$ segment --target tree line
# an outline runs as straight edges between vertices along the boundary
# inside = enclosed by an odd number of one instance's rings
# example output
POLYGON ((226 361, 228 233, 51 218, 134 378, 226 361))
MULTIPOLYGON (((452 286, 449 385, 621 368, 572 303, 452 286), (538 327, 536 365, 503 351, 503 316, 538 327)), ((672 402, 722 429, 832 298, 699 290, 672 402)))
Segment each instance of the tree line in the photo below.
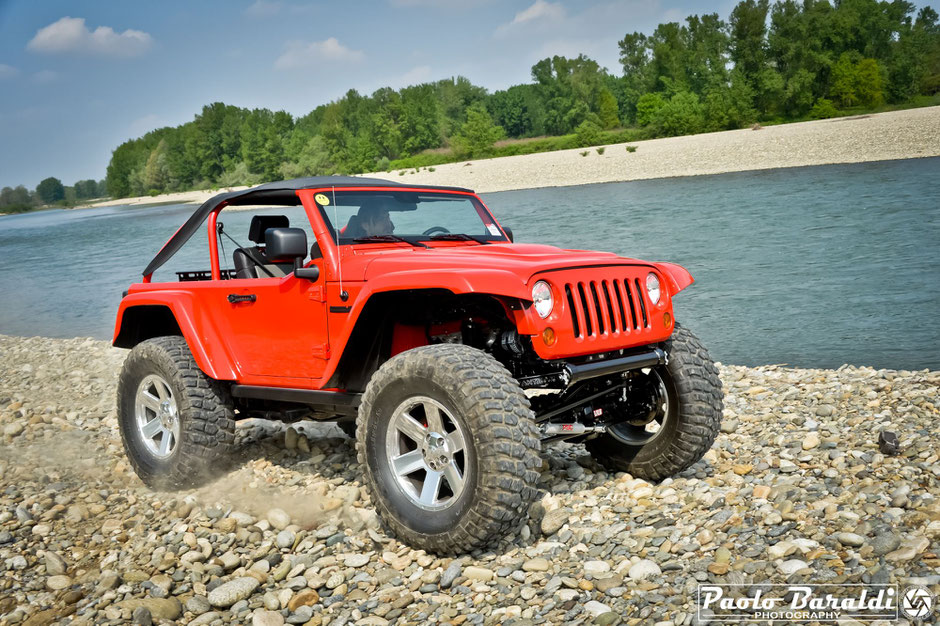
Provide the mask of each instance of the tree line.
POLYGON ((29 190, 21 184, 14 188, 7 186, 0 189, 0 213, 17 213, 30 211, 45 206, 73 206, 81 202, 107 196, 107 188, 105 180, 96 181, 91 179, 78 181, 72 186, 64 186, 60 180, 53 177, 49 177, 40 182, 34 190, 29 190))
POLYGON ((107 170, 107 191, 113 198, 196 188, 228 187, 310 175, 399 170, 464 159, 738 128, 753 124, 828 117, 888 106, 913 106, 940 102, 940 28, 937 14, 930 6, 918 10, 905 0, 803 0, 741 0, 724 20, 715 13, 689 16, 682 22, 661 23, 651 34, 629 33, 618 43, 621 67, 614 74, 586 56, 545 58, 531 67, 532 81, 492 93, 460 77, 395 89, 382 88, 367 96, 353 90, 297 119, 285 111, 251 110, 220 103, 207 104, 191 123, 160 129, 121 144, 114 151, 107 170))

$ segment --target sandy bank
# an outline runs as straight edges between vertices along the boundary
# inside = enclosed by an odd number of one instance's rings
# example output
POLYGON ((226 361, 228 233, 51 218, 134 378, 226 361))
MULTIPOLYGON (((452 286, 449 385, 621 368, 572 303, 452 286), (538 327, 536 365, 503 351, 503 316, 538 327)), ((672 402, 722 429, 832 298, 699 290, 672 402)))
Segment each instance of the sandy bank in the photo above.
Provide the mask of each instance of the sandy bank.
MULTIPOLYGON (((484 192, 710 174, 789 167, 940 156, 940 107, 929 107, 854 117, 796 123, 766 127, 756 130, 747 129, 635 142, 636 152, 628 153, 624 144, 607 145, 602 156, 593 148, 578 149, 462 162, 435 166, 435 171, 379 172, 366 175, 407 183, 461 186, 484 192)), ((89 206, 140 205, 158 203, 200 203, 220 192, 209 190, 120 199, 97 203, 89 206)))
POLYGON ((594 148, 588 148, 466 162, 436 166, 434 172, 422 171, 399 176, 397 172, 377 174, 399 182, 456 185, 484 192, 710 174, 789 167, 940 156, 940 106, 856 117, 806 122, 766 127, 756 130, 747 129, 635 142, 636 152, 626 152, 624 143, 607 146, 601 156, 594 148))

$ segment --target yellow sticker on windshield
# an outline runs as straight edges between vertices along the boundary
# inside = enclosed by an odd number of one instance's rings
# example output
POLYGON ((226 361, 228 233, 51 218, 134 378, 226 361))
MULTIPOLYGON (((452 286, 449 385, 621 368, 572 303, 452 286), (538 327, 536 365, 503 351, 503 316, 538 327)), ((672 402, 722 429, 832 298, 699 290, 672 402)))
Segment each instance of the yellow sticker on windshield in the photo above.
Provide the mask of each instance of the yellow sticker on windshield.
POLYGON ((330 204, 329 198, 323 193, 319 193, 315 195, 315 201, 322 206, 326 206, 330 204))

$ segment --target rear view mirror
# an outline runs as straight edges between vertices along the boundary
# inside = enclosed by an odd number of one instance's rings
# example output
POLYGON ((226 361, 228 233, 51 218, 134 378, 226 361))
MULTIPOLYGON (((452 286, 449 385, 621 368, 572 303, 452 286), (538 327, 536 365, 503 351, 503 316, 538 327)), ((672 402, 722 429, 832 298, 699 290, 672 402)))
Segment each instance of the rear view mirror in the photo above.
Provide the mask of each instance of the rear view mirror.
POLYGON ((313 282, 318 280, 320 271, 318 266, 312 265, 309 267, 298 267, 294 269, 294 273, 295 277, 313 282))
POLYGON ((502 228, 510 242, 514 242, 514 236, 511 228, 504 226, 502 228))
POLYGON ((298 259, 303 260, 307 254, 307 240, 305 230, 298 228, 269 228, 265 234, 266 247, 265 254, 270 263, 291 263, 298 259))

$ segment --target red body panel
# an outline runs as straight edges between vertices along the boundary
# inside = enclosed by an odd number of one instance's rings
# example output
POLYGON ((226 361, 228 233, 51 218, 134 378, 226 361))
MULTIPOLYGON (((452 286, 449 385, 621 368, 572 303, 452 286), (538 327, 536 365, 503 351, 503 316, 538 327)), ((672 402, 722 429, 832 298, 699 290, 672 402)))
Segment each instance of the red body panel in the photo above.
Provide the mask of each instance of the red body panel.
MULTIPOLYGON (((132 284, 118 311, 115 335, 117 340, 126 309, 139 305, 165 305, 173 312, 200 368, 210 377, 244 384, 320 389, 333 373, 365 304, 373 294, 408 289, 446 289, 456 294, 485 293, 524 305, 510 311, 520 334, 529 335, 540 358, 553 359, 597 353, 663 341, 673 332, 672 324, 664 324, 664 314, 672 314, 672 296, 693 281, 687 271, 675 264, 652 264, 607 253, 570 250, 535 244, 437 242, 424 249, 404 243, 380 243, 337 247, 312 198, 321 189, 306 189, 298 192, 324 257, 308 263, 320 267, 320 279, 312 282, 294 277, 221 280, 214 236, 217 210, 208 218, 212 281, 181 282, 132 284), (546 280, 553 290, 555 307, 546 319, 539 318, 531 304, 531 289, 537 280, 546 280), (636 288, 652 270, 661 279, 663 296, 657 305, 636 298, 643 294, 636 288), (627 308, 624 280, 632 286, 633 310, 640 318, 636 323, 627 308), (585 299, 567 297, 565 286, 586 288, 585 299), (229 303, 228 295, 256 295, 255 302, 229 303), (550 347, 541 338, 546 327, 553 328, 556 340, 550 347)), ((403 327, 401 337, 396 333, 392 351, 416 346, 423 338, 403 327)))

